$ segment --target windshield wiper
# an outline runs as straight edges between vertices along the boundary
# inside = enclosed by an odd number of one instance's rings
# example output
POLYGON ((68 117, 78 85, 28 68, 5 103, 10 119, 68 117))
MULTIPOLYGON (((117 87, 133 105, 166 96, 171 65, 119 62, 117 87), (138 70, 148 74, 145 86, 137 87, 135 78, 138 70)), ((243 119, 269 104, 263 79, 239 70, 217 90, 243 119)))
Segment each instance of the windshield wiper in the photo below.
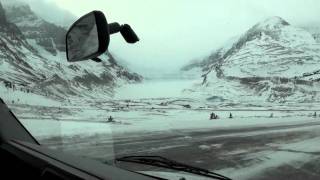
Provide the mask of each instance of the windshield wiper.
POLYGON ((117 158, 116 161, 118 161, 142 164, 159 167, 181 171, 198 175, 215 179, 222 180, 232 180, 229 178, 224 176, 210 171, 205 169, 195 167, 181 163, 172 160, 159 156, 124 156, 126 157, 117 158))

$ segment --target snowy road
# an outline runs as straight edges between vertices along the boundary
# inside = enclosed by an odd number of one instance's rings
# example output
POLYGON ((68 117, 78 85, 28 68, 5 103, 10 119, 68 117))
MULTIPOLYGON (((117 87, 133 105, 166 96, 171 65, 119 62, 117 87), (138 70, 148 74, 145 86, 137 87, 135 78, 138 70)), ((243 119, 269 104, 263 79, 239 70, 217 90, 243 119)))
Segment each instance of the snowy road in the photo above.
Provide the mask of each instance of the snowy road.
MULTIPOLYGON (((162 102, 168 102, 167 98, 136 101, 118 101, 106 102, 96 107, 92 106, 84 107, 69 106, 64 108, 58 107, 36 107, 18 106, 13 108, 23 123, 41 142, 52 148, 58 148, 75 155, 85 156, 109 163, 111 158, 129 155, 159 155, 182 162, 215 171, 239 180, 256 179, 320 179, 320 117, 313 117, 314 111, 310 110, 297 111, 287 110, 279 111, 273 110, 257 111, 237 110, 233 109, 229 111, 219 110, 214 111, 221 117, 217 120, 208 120, 211 109, 199 109, 195 102, 190 110, 181 106, 190 102, 183 100, 174 100, 164 106, 162 102), (112 115, 117 122, 111 123, 105 122, 108 115, 112 115), (230 111, 233 115, 233 119, 228 118, 230 111), (127 108, 126 104, 131 104, 127 108)), ((156 170, 155 168, 135 166, 132 170, 156 170)), ((119 166, 132 169, 128 164, 123 163, 119 166)))
MULTIPOLYGON (((320 122, 297 125, 285 126, 246 128, 235 130, 207 131, 176 131, 169 134, 162 134, 141 136, 137 138, 120 138, 115 141, 115 151, 118 156, 127 155, 160 155, 186 163, 212 170, 225 174, 235 179, 320 179, 320 122)), ((133 170, 139 170, 136 166, 133 170)))
MULTIPOLYGON (((118 157, 129 155, 159 155, 182 162, 215 171, 229 176, 236 179, 320 179, 320 120, 318 122, 313 122, 290 125, 262 126, 246 128, 215 130, 177 130, 152 133, 153 132, 145 133, 112 134, 112 141, 110 137, 96 136, 94 141, 100 143, 94 144, 82 144, 78 142, 93 142, 93 137, 84 138, 82 139, 78 137, 75 143, 64 144, 66 152, 77 154, 83 154, 88 155, 102 161, 108 158, 107 153, 114 153, 118 157)), ((120 166, 134 170, 155 170, 154 168, 139 166, 133 166, 121 163, 120 166)))

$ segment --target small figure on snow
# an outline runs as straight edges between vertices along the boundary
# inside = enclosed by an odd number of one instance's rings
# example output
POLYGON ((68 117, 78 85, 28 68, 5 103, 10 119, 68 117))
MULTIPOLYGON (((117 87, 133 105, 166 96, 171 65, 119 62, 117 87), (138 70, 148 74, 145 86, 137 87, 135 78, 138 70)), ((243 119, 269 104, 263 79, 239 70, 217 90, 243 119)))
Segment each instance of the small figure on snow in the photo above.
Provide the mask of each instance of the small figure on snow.
POLYGON ((270 118, 273 118, 273 113, 271 113, 270 116, 270 118))
POLYGON ((230 113, 229 116, 230 119, 234 118, 233 117, 232 113, 230 113))
POLYGON ((111 115, 108 119, 108 122, 114 122, 113 117, 111 115))
POLYGON ((214 119, 218 119, 218 115, 216 115, 216 114, 212 112, 210 115, 210 120, 214 119))
POLYGON ((215 115, 213 112, 210 114, 210 120, 214 119, 215 115))
POLYGON ((314 111, 313 117, 317 117, 317 113, 315 112, 314 111))

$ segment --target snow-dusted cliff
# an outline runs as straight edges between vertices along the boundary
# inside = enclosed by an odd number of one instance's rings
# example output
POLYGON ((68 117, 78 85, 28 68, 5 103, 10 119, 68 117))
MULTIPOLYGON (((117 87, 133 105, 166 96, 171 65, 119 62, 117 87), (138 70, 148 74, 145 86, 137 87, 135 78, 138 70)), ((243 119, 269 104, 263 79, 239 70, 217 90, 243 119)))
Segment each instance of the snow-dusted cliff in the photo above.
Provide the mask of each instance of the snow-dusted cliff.
POLYGON ((115 87, 125 83, 134 83, 139 82, 143 79, 140 75, 131 72, 127 69, 118 64, 116 59, 109 53, 103 56, 104 63, 96 63, 92 61, 88 61, 76 63, 67 63, 65 55, 65 46, 64 41, 66 29, 46 21, 33 12, 29 5, 19 1, 12 2, 8 1, 4 1, 3 6, 0 2, 0 85, 1 89, 7 84, 13 84, 20 88, 28 89, 34 93, 53 97, 64 98, 68 96, 107 97, 112 96, 115 87))
POLYGON ((203 80, 202 85, 192 90, 203 95, 210 100, 227 100, 239 102, 241 101, 280 102, 286 102, 290 101, 299 102, 314 101, 319 100, 319 87, 318 83, 320 76, 320 45, 316 41, 312 34, 303 29, 292 26, 280 17, 271 17, 257 24, 239 37, 229 42, 202 61, 190 64, 184 67, 183 70, 188 71, 197 68, 202 68, 203 80))

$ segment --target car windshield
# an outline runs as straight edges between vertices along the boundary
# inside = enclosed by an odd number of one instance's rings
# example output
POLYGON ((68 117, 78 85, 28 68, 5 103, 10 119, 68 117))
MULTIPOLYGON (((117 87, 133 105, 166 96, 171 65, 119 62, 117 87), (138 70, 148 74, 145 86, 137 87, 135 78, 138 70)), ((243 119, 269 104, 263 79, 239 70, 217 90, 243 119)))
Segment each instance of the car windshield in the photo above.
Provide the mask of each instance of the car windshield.
MULTIPOLYGON (((0 0, 0 96, 23 124, 43 146, 131 170, 169 178, 182 177, 169 169, 116 161, 117 158, 132 156, 158 156, 225 175, 233 179, 320 179, 320 1, 314 0, 218 0, 154 0, 116 0, 0 0), (68 30, 78 18, 96 9, 104 13, 108 22, 129 23, 141 40, 136 44, 127 44, 120 33, 110 35, 109 49, 99 57, 103 62, 86 61, 68 62, 66 55, 66 35, 68 30)), ((79 42, 95 42, 94 46, 73 46, 77 51, 87 55, 90 51, 98 49, 99 42, 84 36, 79 42)), ((90 24, 91 37, 97 35, 100 26, 90 24)), ((92 16, 86 19, 91 22, 92 16)), ((80 54, 71 54, 75 57, 80 54)))

